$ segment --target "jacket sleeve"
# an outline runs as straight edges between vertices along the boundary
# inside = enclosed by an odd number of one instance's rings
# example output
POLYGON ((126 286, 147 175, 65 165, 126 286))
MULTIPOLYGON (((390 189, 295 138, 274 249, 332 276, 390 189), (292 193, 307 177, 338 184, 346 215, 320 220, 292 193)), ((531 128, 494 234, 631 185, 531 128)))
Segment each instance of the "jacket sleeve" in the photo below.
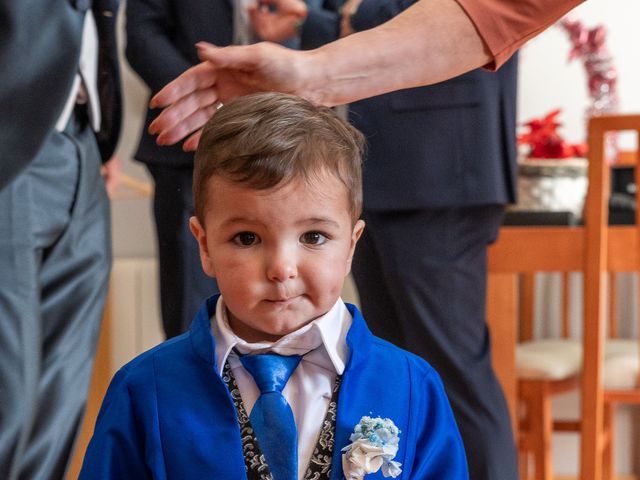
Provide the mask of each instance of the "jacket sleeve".
POLYGON ((340 30, 340 15, 339 10, 344 2, 343 0, 307 0, 308 15, 302 27, 300 47, 303 50, 314 49, 339 38, 340 30))
POLYGON ((171 2, 167 0, 127 0, 126 5, 126 32, 127 36, 126 57, 133 70, 137 73, 150 88, 155 93, 191 66, 189 60, 181 53, 172 40, 176 26, 173 20, 174 16, 171 2))
POLYGON ((84 13, 71 9, 68 1, 23 0, 17 1, 0 1, 0 114, 0 190, 30 163, 52 131, 68 97, 77 68, 77 60, 80 49, 84 13))
POLYGON ((366 30, 377 26, 391 19, 412 5, 417 0, 362 0, 362 1, 351 20, 352 26, 356 31, 366 30))
POLYGON ((105 480, 162 478, 162 476, 152 476, 153 462, 155 458, 153 444, 158 432, 157 427, 145 425, 144 416, 152 412, 154 408, 136 406, 135 393, 128 383, 126 370, 121 370, 115 376, 107 392, 99 413, 93 435, 86 452, 79 480, 105 480))
POLYGON ((413 427, 408 434, 407 443, 415 445, 414 458, 407 458, 406 463, 403 467, 403 477, 410 478, 450 480, 468 480, 468 467, 463 444, 449 403, 439 376, 432 368, 413 385, 413 390, 417 391, 415 399, 412 403, 412 417, 410 423, 413 427))

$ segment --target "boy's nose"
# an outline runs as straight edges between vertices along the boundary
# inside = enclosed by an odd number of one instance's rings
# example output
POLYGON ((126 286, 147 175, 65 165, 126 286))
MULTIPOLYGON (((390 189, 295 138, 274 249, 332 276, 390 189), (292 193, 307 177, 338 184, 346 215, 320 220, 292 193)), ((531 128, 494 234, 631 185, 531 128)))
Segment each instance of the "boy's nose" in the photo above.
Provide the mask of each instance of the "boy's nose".
POLYGON ((295 278, 297 275, 297 268, 295 260, 282 252, 274 252, 272 257, 269 262, 267 268, 267 277, 272 281, 279 282, 283 282, 289 279, 295 278))

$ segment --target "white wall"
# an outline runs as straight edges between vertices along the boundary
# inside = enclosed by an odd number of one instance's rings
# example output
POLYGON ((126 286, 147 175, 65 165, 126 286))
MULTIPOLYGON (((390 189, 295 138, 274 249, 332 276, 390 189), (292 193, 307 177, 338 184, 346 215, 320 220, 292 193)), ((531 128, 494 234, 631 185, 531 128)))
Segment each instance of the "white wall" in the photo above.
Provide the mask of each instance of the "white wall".
MULTIPOLYGON (((556 108, 562 108, 561 120, 564 124, 563 132, 568 140, 576 142, 585 140, 584 112, 589 103, 584 69, 579 59, 567 64, 570 47, 568 36, 561 27, 555 25, 531 41, 521 50, 518 104, 518 119, 523 121, 536 116, 541 116, 556 108)), ((640 0, 588 0, 570 13, 573 18, 580 20, 589 27, 604 24, 608 30, 607 43, 616 63, 618 71, 618 88, 621 112, 640 112, 640 30, 637 25, 640 14, 640 0)))

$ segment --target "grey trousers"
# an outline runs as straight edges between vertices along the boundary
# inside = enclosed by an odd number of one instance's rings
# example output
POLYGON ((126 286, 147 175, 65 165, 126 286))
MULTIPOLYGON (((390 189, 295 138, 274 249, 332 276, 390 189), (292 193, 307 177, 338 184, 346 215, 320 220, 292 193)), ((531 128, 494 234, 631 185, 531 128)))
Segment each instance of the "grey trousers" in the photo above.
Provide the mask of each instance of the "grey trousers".
POLYGON ((52 134, 30 166, 0 192, 0 479, 50 480, 63 478, 83 414, 107 287, 111 258, 109 205, 100 171, 100 158, 94 135, 85 123, 74 115, 65 132, 52 134))

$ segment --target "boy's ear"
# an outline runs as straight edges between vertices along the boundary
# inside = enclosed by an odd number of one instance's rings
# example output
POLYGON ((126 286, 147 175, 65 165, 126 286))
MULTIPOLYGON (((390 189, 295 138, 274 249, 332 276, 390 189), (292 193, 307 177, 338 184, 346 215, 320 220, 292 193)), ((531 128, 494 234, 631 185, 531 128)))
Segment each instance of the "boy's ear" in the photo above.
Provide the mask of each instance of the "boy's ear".
POLYGON ((351 270, 351 266, 353 257, 357 243, 363 232, 364 231, 365 223, 363 220, 360 219, 354 224, 351 240, 350 250, 348 258, 346 267, 345 276, 349 274, 351 270))
POLYGON ((196 217, 192 216, 189 221, 189 226, 192 233, 198 243, 201 262, 203 270, 209 277, 215 277, 215 272, 214 265, 208 250, 206 232, 204 228, 196 217))

